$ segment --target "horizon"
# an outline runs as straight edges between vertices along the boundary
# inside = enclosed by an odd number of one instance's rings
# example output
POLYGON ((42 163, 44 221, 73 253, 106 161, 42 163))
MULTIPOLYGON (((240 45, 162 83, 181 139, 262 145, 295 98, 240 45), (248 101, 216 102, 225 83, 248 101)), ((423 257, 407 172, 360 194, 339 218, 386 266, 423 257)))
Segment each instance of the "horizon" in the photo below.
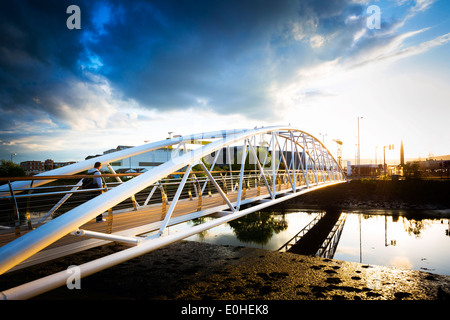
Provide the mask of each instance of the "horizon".
POLYGON ((322 140, 336 158, 336 139, 342 140, 342 159, 354 162, 358 131, 358 117, 360 117, 361 165, 383 156, 383 146, 394 144, 394 150, 386 151, 386 163, 399 159, 400 140, 404 144, 405 160, 450 155, 448 131, 450 91, 450 2, 443 0, 409 0, 263 1, 256 4, 251 1, 197 2, 139 0, 131 2, 108 0, 93 3, 85 1, 27 1, 1 3, 0 78, 0 158, 18 163, 31 160, 80 161, 89 155, 99 154, 118 145, 138 145, 167 138, 169 132, 182 135, 221 129, 248 128, 283 124, 298 128, 322 140), (80 14, 70 8, 71 4, 77 6, 80 14))

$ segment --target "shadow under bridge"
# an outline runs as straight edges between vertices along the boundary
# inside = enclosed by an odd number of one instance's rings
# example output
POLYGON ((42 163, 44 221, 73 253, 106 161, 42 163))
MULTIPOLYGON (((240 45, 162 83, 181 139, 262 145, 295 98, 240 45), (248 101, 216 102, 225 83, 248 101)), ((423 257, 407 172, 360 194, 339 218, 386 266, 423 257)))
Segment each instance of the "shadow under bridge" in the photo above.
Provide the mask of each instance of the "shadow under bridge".
POLYGON ((302 229, 298 233, 279 249, 279 251, 286 251, 292 253, 306 255, 313 255, 331 259, 333 257, 340 239, 347 215, 347 214, 333 208, 321 213, 317 216, 307 225, 302 229))

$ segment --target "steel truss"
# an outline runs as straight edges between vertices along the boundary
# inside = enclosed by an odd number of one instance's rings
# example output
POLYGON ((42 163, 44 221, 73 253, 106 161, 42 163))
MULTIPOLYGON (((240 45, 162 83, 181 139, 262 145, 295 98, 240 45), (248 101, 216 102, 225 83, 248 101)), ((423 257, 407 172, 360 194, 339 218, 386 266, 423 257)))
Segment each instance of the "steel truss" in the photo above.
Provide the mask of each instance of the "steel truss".
MULTIPOLYGON (((78 266, 84 277, 200 232, 311 191, 345 181, 345 176, 340 165, 320 140, 301 130, 289 127, 276 126, 242 130, 226 130, 178 137, 124 150, 85 161, 38 175, 42 180, 34 181, 33 188, 52 181, 55 175, 75 174, 92 167, 95 161, 106 163, 112 174, 111 162, 160 148, 175 146, 172 159, 124 183, 119 179, 116 187, 110 188, 104 193, 49 221, 0 248, 0 275, 8 271, 64 236, 69 234, 96 239, 100 241, 115 241, 129 244, 129 248, 102 258, 78 266), (146 206, 159 187, 161 191, 164 213, 160 222, 150 228, 138 228, 130 233, 106 234, 80 229, 87 222, 103 212, 112 213, 112 208, 126 199, 132 200, 134 210, 146 206), (185 215, 190 219, 204 215, 216 214, 218 218, 172 234, 164 233, 168 226, 185 221, 179 217, 172 217, 175 208, 182 200, 182 196, 189 185, 189 198, 193 200, 192 187, 199 202, 199 211, 185 215), (168 200, 161 182, 173 172, 179 172, 182 176, 177 185, 175 194, 168 200), (208 195, 217 194, 222 200, 215 208, 201 208, 201 200, 208 186, 208 195), (139 204, 134 195, 150 186, 151 190, 144 203, 139 204), (191 151, 178 155, 179 150, 199 140, 208 141, 191 151), (247 198, 246 193, 249 188, 257 189, 256 195, 247 198), (156 232, 148 233, 156 228, 156 232)), ((63 271, 3 292, 4 299, 26 299, 66 284, 67 272, 63 271)), ((18 181, 11 184, 16 194, 31 187, 29 181, 18 181)), ((8 189, 0 187, 0 195, 8 196, 8 189)), ((78 183, 70 192, 77 192, 78 183)))

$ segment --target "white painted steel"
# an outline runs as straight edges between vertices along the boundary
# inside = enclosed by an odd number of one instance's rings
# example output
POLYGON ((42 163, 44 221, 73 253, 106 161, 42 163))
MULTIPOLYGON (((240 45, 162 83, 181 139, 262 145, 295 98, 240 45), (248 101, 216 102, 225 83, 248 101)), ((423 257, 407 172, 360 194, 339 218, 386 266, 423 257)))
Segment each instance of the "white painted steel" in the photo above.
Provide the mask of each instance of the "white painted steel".
MULTIPOLYGON (((176 233, 163 237, 154 238, 143 242, 139 245, 81 265, 79 265, 81 277, 85 277, 114 266, 147 253, 201 232, 241 217, 253 212, 257 211, 292 198, 305 193, 329 186, 326 184, 303 190, 295 194, 289 194, 277 199, 259 204, 250 208, 239 211, 193 227, 183 232, 176 233)), ((25 284, 20 286, 3 291, 0 295, 4 300, 21 300, 28 299, 54 289, 65 285, 68 278, 68 271, 63 271, 25 284)), ((331 183, 330 185, 341 183, 345 181, 331 183)))
POLYGON ((188 178, 191 171, 192 167, 191 165, 188 165, 188 167, 179 186, 173 199, 169 209, 165 216, 164 220, 160 228, 159 233, 160 237, 163 234, 164 230, 168 224, 169 221, 177 203, 180 196, 183 188, 188 178))
POLYGON ((96 232, 88 230, 84 230, 80 229, 71 233, 72 235, 77 236, 84 236, 103 240, 114 241, 132 244, 136 245, 142 240, 135 237, 126 237, 118 235, 101 233, 102 232, 96 232))
MULTIPOLYGON (((22 261, 56 241, 65 235, 75 230, 99 214, 106 211, 110 208, 149 186, 188 164, 196 162, 225 146, 232 144, 256 134, 274 130, 286 130, 289 128, 281 127, 272 128, 254 129, 235 134, 233 130, 230 136, 222 131, 224 138, 194 150, 179 157, 175 157, 163 164, 150 170, 111 190, 98 196, 87 202, 52 220, 32 231, 7 244, 0 248, 0 275, 22 261)), ((201 137, 218 137, 220 131, 213 134, 195 135, 198 139, 201 137)), ((175 139, 178 142, 187 140, 187 138, 180 137, 175 139)), ((158 144, 160 145, 167 146, 167 142, 158 144)), ((103 161, 98 156, 97 161, 103 161)), ((157 141, 153 144, 158 145, 157 141)), ((54 170, 64 169, 65 167, 54 170)))
MULTIPOLYGON (((126 199, 149 186, 154 184, 170 174, 187 166, 191 167, 216 151, 216 159, 219 151, 241 141, 245 142, 242 154, 241 169, 238 182, 239 190, 237 202, 233 204, 226 202, 232 211, 235 205, 234 213, 190 229, 177 235, 161 236, 143 241, 135 248, 124 250, 125 252, 100 259, 99 265, 91 268, 91 264, 87 264, 87 270, 100 270, 106 268, 112 264, 116 264, 164 245, 170 243, 263 208, 316 189, 344 181, 342 170, 334 158, 320 141, 312 136, 300 130, 282 126, 259 128, 247 130, 234 130, 218 131, 174 138, 121 151, 48 172, 45 175, 74 174, 91 167, 95 161, 108 162, 120 159, 159 148, 192 140, 222 138, 170 160, 110 190, 56 218, 0 248, 0 275, 64 236, 78 228, 101 213, 106 211, 126 199), (241 196, 244 180, 243 170, 248 151, 256 153, 250 139, 262 134, 271 134, 271 140, 269 147, 272 153, 271 167, 272 179, 272 193, 269 188, 270 200, 246 209, 239 211, 242 201, 241 196), (304 150, 302 154, 306 166, 305 170, 300 160, 307 187, 295 193, 294 163, 292 173, 283 154, 287 145, 287 139, 293 139, 295 134, 299 134, 294 144, 304 150), (276 192, 276 178, 282 161, 285 166, 287 176, 292 188, 281 192, 276 192), (331 181, 329 173, 327 183, 325 171, 332 169, 325 164, 324 151, 328 159, 332 159, 335 165, 331 166, 335 174, 337 169, 340 179, 331 181), (310 185, 308 175, 308 170, 312 164, 315 186, 310 185), (281 159, 275 159, 275 153, 277 144, 281 154, 281 159), (286 139, 283 147, 278 140, 278 135, 286 139), (301 136, 305 144, 297 143, 301 136), (317 150, 316 145, 320 146, 320 155, 317 150), (319 182, 318 171, 320 171, 321 181, 319 182), (275 197, 285 193, 280 199, 275 197), (288 132, 287 136, 280 134, 288 132), (307 144, 312 143, 312 148, 307 144)), ((256 160, 267 187, 269 184, 264 174, 263 166, 256 160)), ((170 213, 161 226, 161 231, 165 228, 170 218, 170 213)), ((182 185, 187 181, 188 171, 183 178, 182 185)), ((172 202, 171 208, 175 206, 178 198, 172 202)), ((208 178, 214 183, 214 179, 209 173, 208 178)), ((178 197, 182 186, 177 191, 178 197)), ((222 191, 221 196, 227 198, 222 191)), ((294 150, 291 151, 294 159, 294 150)), ((35 292, 35 288, 30 291, 35 292)))
MULTIPOLYGON (((138 146, 107 154, 87 160, 49 171, 36 175, 42 177, 56 175, 68 175, 75 174, 94 167, 95 162, 108 163, 116 161, 133 156, 144 153, 161 148, 184 142, 197 140, 218 138, 243 132, 246 129, 237 129, 233 130, 227 130, 215 131, 204 133, 200 133, 163 140, 138 146)), ((30 187, 31 181, 17 181, 12 184, 13 189, 16 190, 30 187)), ((8 196, 10 193, 7 185, 0 186, 0 196, 8 196)), ((35 187, 48 183, 55 180, 37 180, 32 184, 35 187)))

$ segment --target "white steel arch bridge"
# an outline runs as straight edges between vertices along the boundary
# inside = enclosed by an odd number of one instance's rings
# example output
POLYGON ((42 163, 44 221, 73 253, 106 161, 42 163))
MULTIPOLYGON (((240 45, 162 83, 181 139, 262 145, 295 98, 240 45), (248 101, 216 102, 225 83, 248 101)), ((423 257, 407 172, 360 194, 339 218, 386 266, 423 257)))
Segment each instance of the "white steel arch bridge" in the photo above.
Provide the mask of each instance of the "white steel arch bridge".
MULTIPOLYGON (((15 226, 9 226, 12 232, 0 234, 0 276, 4 273, 112 242, 127 243, 126 249, 78 266, 82 277, 87 276, 203 231, 251 213, 312 191, 347 181, 344 173, 338 162, 320 140, 301 130, 286 125, 248 129, 226 130, 181 136, 119 151, 46 172, 31 178, 3 181, 4 185, 0 186, 0 199, 12 203, 14 210, 10 215, 15 221, 15 226), (115 173, 110 163, 160 148, 170 148, 172 155, 170 160, 141 174, 124 174, 134 177, 126 181, 121 180, 121 175, 115 173), (82 172, 93 167, 97 161, 109 168, 111 174, 102 174, 103 178, 115 178, 116 182, 107 182, 102 194, 90 200, 77 203, 61 215, 57 213, 70 196, 75 197, 91 190, 80 190, 82 172), (25 201, 28 209, 32 197, 58 200, 46 213, 33 220, 27 209, 19 209, 18 202, 25 201), (166 232, 168 227, 200 217, 213 215, 217 218, 170 234, 166 232), (58 191, 49 191, 47 186, 60 178, 78 180, 77 184, 58 186, 58 191), (92 221, 101 213, 107 218, 104 223, 97 224, 92 221), (118 207, 128 203, 129 208, 118 207)), ((26 299, 66 284, 68 274, 65 270, 43 278, 3 291, 1 295, 3 299, 26 299)))

